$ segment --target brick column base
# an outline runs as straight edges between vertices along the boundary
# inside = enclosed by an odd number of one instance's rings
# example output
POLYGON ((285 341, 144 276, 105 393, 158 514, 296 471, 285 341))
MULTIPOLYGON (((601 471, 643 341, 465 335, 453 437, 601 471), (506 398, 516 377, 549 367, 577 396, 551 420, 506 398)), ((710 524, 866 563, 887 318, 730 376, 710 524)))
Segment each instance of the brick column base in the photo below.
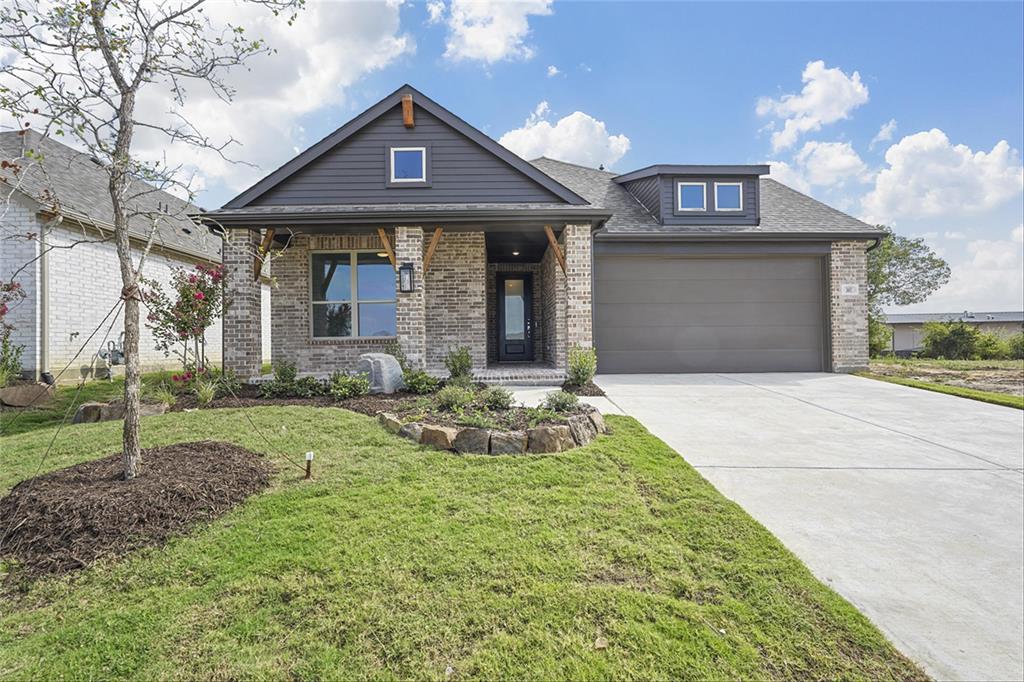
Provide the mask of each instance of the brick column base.
POLYGON ((833 372, 851 372, 867 368, 869 355, 868 344, 867 273, 867 241, 834 241, 831 246, 831 253, 829 258, 831 334, 831 364, 833 372))
POLYGON ((414 291, 410 293, 401 293, 396 268, 396 337, 411 367, 422 369, 426 367, 426 323, 423 266, 423 229, 419 227, 396 227, 394 251, 397 264, 411 263, 413 267, 414 283, 414 291))
POLYGON ((225 269, 223 327, 222 339, 223 349, 223 367, 225 371, 231 371, 243 379, 259 375, 262 367, 261 286, 255 277, 254 258, 259 246, 259 232, 246 229, 228 229, 225 234, 223 248, 223 264, 225 269))

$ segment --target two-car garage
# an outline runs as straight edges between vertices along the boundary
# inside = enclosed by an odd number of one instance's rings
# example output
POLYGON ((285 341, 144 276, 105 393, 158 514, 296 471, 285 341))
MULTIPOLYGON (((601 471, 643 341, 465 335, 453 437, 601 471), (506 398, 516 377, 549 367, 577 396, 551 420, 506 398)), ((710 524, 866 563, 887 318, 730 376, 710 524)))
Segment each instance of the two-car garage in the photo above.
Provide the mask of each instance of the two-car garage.
POLYGON ((604 252, 597 248, 594 260, 594 332, 601 373, 828 371, 828 326, 826 260, 822 254, 735 255, 731 254, 668 255, 604 252))

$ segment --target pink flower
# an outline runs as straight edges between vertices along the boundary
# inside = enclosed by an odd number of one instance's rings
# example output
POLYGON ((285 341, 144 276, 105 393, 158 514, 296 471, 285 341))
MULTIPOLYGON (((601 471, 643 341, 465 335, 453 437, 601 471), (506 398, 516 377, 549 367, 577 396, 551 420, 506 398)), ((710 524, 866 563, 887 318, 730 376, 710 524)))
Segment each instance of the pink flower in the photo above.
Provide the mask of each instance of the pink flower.
POLYGON ((194 296, 197 300, 201 300, 205 299, 205 296, 202 291, 197 291, 194 296))

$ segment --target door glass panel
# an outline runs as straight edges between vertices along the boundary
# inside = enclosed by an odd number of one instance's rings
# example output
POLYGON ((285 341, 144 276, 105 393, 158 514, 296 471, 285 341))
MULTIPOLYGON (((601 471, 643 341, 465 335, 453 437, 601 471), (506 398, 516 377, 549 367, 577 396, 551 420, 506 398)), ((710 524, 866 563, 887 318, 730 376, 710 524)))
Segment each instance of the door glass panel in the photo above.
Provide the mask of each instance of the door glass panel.
POLYGON ((505 340, 525 340, 525 316, 524 283, 523 279, 505 279, 504 284, 504 306, 505 340))

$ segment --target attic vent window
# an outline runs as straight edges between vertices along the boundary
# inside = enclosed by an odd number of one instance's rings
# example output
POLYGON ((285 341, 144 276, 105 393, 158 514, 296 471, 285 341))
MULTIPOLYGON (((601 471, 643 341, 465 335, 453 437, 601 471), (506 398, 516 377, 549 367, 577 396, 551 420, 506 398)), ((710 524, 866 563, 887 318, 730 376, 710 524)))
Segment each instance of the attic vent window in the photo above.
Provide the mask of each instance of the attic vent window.
POLYGON ((677 187, 678 211, 706 211, 706 185, 702 182, 678 182, 677 187))
POLYGON ((737 182, 733 183, 715 183, 715 211, 743 211, 742 198, 742 183, 737 182))
POLYGON ((390 183, 425 183, 427 179, 427 151, 425 147, 391 147, 390 152, 390 183))

